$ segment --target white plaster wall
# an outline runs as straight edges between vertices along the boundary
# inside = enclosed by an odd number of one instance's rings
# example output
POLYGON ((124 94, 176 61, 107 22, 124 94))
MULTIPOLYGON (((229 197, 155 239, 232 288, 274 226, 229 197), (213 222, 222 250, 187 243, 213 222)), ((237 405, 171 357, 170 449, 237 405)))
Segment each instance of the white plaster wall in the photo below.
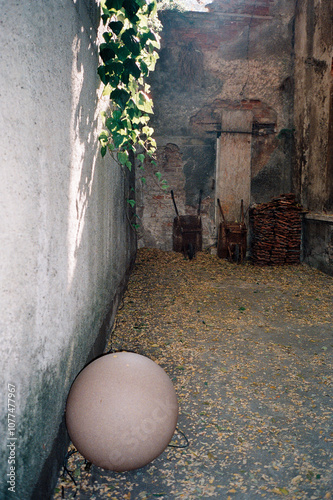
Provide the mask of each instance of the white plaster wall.
MULTIPOLYGON (((98 99, 101 92, 96 71, 98 60, 96 44, 98 8, 94 0, 10 0, 0 0, 0 165, 1 171, 0 194, 0 319, 1 455, 1 478, 5 477, 7 466, 7 383, 16 385, 16 436, 17 498, 28 498, 57 433, 69 387, 75 376, 83 366, 113 297, 135 252, 135 238, 125 216, 125 197, 126 183, 122 173, 108 158, 101 159, 97 137, 100 127, 99 114, 105 104, 98 99)), ((5 484, 1 497, 6 499, 8 492, 5 484)))

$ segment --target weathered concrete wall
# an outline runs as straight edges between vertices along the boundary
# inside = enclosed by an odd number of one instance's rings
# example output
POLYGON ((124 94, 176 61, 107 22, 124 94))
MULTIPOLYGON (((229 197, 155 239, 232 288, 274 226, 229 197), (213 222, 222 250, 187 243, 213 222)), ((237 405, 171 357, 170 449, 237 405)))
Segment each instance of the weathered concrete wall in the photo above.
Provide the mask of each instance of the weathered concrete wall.
POLYGON ((104 333, 108 331, 130 265, 135 253, 135 238, 125 216, 127 182, 118 168, 107 159, 101 159, 97 137, 100 126, 99 82, 96 71, 98 60, 96 45, 99 11, 95 0, 1 1, 0 38, 0 155, 1 161, 0 208, 1 259, 0 321, 1 451, 0 472, 2 480, 0 498, 30 499, 48 499, 47 480, 50 484, 57 471, 55 462, 50 459, 43 471, 43 464, 52 451, 60 427, 63 439, 65 435, 61 424, 68 390, 75 376, 85 364, 89 354, 98 354, 103 346, 103 338, 95 342, 104 323, 104 333), (7 444, 14 441, 15 493, 8 491, 10 449, 7 444), (8 384, 15 388, 15 413, 7 411, 8 384), (8 415, 15 415, 14 426, 8 427, 8 415), (15 436, 9 435, 9 430, 14 430, 15 436))
POLYGON ((333 276, 333 216, 331 215, 321 214, 323 215, 309 213, 304 217, 303 226, 303 247, 304 259, 308 264, 317 268, 324 272, 333 276))
POLYGON ((333 5, 329 0, 300 0, 297 5, 295 31, 295 147, 296 166, 294 182, 298 192, 301 203, 311 214, 305 219, 304 230, 304 256, 306 261, 324 270, 333 274, 332 243, 331 236, 333 221, 333 67, 333 44, 332 27, 333 5))
MULTIPOLYGON (((175 193, 181 215, 196 213, 199 191, 203 189, 203 203, 202 207, 204 246, 212 244, 216 238, 216 150, 217 136, 231 132, 223 130, 222 111, 249 111, 253 113, 252 135, 249 135, 251 156, 245 163, 250 166, 251 188, 249 199, 253 202, 266 202, 273 196, 291 191, 291 168, 293 97, 293 36, 294 0, 264 0, 255 3, 248 0, 235 0, 231 2, 216 2, 209 6, 211 12, 190 12, 186 13, 166 12, 160 13, 163 26, 160 59, 150 79, 155 113, 152 120, 159 150, 157 167, 175 193)), ((140 244, 172 249, 172 221, 175 214, 169 193, 165 194, 156 187, 152 197, 150 177, 140 194, 141 202, 139 213, 142 218, 140 244)))

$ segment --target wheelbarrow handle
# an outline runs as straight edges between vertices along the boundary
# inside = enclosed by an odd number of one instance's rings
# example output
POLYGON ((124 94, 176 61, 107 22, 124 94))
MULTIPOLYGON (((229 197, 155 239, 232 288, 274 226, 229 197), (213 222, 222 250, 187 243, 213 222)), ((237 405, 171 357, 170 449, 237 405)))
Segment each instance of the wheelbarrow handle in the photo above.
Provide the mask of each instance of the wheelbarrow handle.
POLYGON ((217 199, 217 201, 220 211, 224 224, 226 222, 222 208, 221 204, 219 199, 217 199))
POLYGON ((174 193, 172 189, 171 191, 171 195, 173 202, 176 214, 179 219, 179 214, 176 204, 174 196, 174 193))
POLYGON ((197 215, 200 216, 201 210, 201 205, 203 190, 201 189, 199 193, 199 199, 198 208, 197 215))

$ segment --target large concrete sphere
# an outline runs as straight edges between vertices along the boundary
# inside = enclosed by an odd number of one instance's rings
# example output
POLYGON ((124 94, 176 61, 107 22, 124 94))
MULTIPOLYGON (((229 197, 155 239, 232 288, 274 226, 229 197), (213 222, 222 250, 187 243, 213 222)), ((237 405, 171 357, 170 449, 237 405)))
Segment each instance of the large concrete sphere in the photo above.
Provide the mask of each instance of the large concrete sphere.
POLYGON ((105 355, 95 360, 82 370, 72 385, 67 401, 66 410, 66 424, 71 439, 74 445, 85 458, 94 464, 103 468, 120 472, 142 467, 161 454, 171 440, 176 427, 178 415, 178 405, 176 393, 170 379, 164 370, 147 357, 129 352, 121 352, 105 355))

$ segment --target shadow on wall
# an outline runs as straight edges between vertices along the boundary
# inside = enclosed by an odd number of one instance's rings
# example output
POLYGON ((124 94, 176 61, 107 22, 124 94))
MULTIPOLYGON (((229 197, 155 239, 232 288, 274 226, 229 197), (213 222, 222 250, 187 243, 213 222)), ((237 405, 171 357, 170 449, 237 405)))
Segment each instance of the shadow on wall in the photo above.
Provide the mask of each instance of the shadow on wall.
POLYGON ((271 156, 267 164, 251 181, 251 203, 265 203, 270 201, 274 197, 278 195, 277 193, 282 194, 291 192, 292 188, 290 165, 286 160, 286 155, 277 148, 271 156))
MULTIPOLYGON (((9 97, 8 109, 12 107, 7 134, 11 133, 11 123, 20 123, 27 117, 20 144, 12 156, 11 177, 14 181, 10 193, 12 197, 22 188, 15 200, 14 228, 16 240, 10 235, 9 241, 13 243, 12 253, 8 252, 8 264, 4 278, 12 286, 4 304, 2 342, 2 377, 17 386, 17 428, 16 497, 24 500, 49 498, 67 442, 65 429, 61 424, 67 395, 73 379, 87 361, 105 317, 110 309, 135 251, 135 242, 124 215, 124 178, 119 169, 100 156, 98 140, 99 114, 97 65, 98 61, 96 41, 97 34, 98 6, 95 2, 49 2, 46 9, 45 2, 23 0, 20 5, 10 4, 3 17, 4 36, 15 41, 14 47, 22 60, 21 65, 13 68, 12 81, 6 84, 3 95, 9 97), (14 96, 10 86, 17 80, 21 84, 14 96), (58 456, 45 462, 52 452, 58 456), (29 37, 22 39, 21 32, 29 33, 29 37), (14 99, 21 101, 19 106, 15 106, 14 99), (26 78, 21 85, 22 74, 26 78)), ((10 65, 13 59, 12 46, 3 44, 2 58, 10 65)), ((3 443, 1 455, 2 478, 7 474, 7 448, 3 443)), ((7 498, 7 485, 3 483, 1 498, 7 498)), ((6 428, 6 415, 2 415, 2 426, 6 428)))

